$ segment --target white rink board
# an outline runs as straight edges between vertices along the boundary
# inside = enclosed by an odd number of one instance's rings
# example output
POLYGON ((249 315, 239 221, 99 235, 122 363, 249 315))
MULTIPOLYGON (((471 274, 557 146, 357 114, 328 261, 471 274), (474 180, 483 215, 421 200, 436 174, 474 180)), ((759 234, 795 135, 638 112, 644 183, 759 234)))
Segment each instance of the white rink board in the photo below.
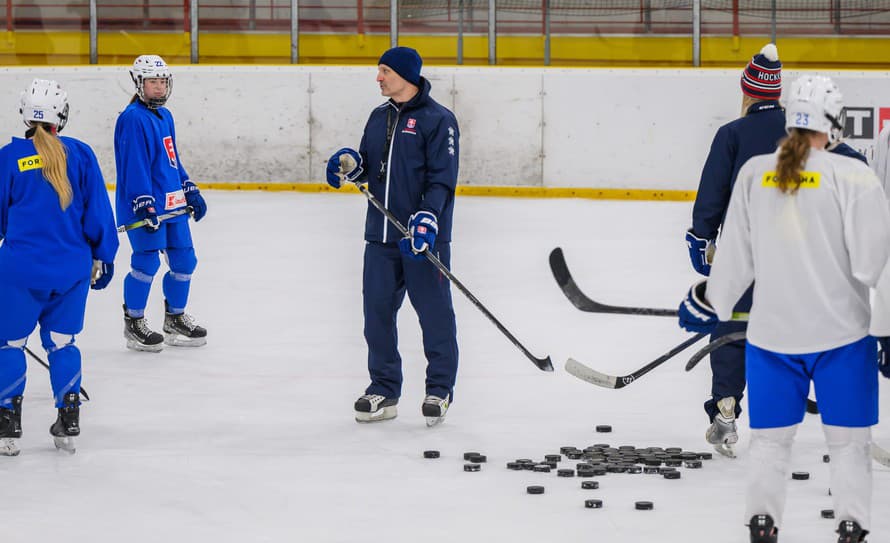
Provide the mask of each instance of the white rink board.
MULTIPOLYGON (((741 99, 738 83, 740 70, 686 69, 572 69, 427 67, 423 72, 433 84, 433 96, 456 113, 462 131, 460 178, 462 184, 694 190, 716 128, 738 116, 741 99)), ((197 182, 265 182, 278 183, 323 182, 323 163, 333 151, 343 146, 357 147, 369 112, 385 100, 379 95, 375 67, 262 66, 174 66, 174 92, 169 104, 177 123, 178 146, 187 169, 197 182)), ((33 77, 56 78, 68 92, 72 115, 65 133, 93 145, 108 181, 115 181, 112 135, 115 119, 133 94, 126 67, 0 68, 0 88, 8 89, 0 99, 0 124, 9 136, 23 133, 18 111, 19 93, 33 77)), ((835 78, 849 107, 864 108, 890 107, 890 72, 822 72, 835 78)), ((871 158, 873 139, 853 139, 848 142, 871 158)), ((784 74, 786 86, 798 74, 788 69, 784 74)))

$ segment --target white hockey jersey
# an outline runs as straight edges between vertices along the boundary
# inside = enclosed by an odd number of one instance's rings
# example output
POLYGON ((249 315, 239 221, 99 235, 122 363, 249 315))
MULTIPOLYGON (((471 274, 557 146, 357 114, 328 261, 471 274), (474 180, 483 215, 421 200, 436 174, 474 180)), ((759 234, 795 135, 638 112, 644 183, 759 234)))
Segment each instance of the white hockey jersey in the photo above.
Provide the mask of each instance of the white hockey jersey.
POLYGON ((722 321, 730 319, 734 305, 753 280, 755 284, 747 334, 748 341, 761 348, 784 354, 798 354, 825 351, 857 341, 868 334, 890 336, 890 271, 884 273, 890 251, 890 209, 876 175, 861 161, 812 148, 802 172, 803 183, 795 194, 781 193, 774 178, 778 153, 753 157, 741 169, 734 187, 705 294, 722 321), (874 323, 869 303, 869 287, 876 287, 874 323))
POLYGON ((886 194, 890 196, 890 124, 880 132, 875 148, 875 155, 873 164, 876 173, 884 188, 886 194))

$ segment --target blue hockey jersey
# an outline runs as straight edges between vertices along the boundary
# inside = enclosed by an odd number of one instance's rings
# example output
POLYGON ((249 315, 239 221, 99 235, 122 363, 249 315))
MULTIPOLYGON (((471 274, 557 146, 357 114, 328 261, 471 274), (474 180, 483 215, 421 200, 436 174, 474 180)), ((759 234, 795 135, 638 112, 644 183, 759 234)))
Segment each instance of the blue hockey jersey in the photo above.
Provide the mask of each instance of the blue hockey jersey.
MULTIPOLYGON (((734 120, 720 127, 713 140, 708 157, 703 169, 693 210, 692 229, 697 236, 704 239, 715 239, 724 219, 737 175, 742 166, 753 156, 773 153, 778 147, 779 142, 786 136, 784 111, 776 101, 763 101, 752 105, 745 116, 734 120)), ((841 143, 830 151, 866 162, 866 158, 848 145, 841 143)))
MULTIPOLYGON (((139 100, 134 100, 117 118, 114 135, 114 144, 116 168, 116 217, 119 225, 128 224, 137 220, 132 210, 133 200, 140 196, 149 195, 154 196, 158 215, 186 206, 186 200, 181 186, 190 178, 179 158, 172 115, 167 108, 150 109, 139 100)), ((187 216, 183 215, 167 221, 172 222, 187 220, 187 216)))
MULTIPOLYGON (((417 95, 399 108, 392 100, 376 108, 371 114, 366 125, 359 150, 363 160, 364 170, 370 192, 390 210, 401 223, 407 226, 410 215, 419 210, 430 211, 436 215, 438 223, 437 241, 450 242, 455 189, 457 183, 459 156, 459 129, 453 113, 430 97, 431 84, 421 77, 421 89, 417 95), (392 132, 391 144, 387 147, 387 135, 392 132)), ((402 236, 370 202, 366 216, 365 241, 396 242, 402 236)))
POLYGON ((44 177, 40 158, 31 139, 15 138, 0 150, 0 238, 4 239, 0 249, 0 280, 27 288, 42 289, 65 288, 90 276, 93 259, 113 263, 119 244, 107 190, 96 158, 90 147, 75 138, 60 137, 67 153, 67 174, 72 187, 73 197, 71 205, 62 211, 57 193, 44 177))

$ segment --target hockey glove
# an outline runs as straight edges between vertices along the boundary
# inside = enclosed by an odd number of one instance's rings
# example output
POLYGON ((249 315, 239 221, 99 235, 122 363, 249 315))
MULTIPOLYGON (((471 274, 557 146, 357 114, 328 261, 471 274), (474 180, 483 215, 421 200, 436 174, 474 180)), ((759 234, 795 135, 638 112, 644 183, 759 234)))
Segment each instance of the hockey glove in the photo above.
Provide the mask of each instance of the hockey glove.
POLYGON ((100 261, 95 259, 93 262, 91 277, 91 288, 95 290, 101 290, 108 286, 113 276, 114 270, 114 264, 100 261))
POLYGON ((197 223, 199 221, 205 216, 207 209, 206 203, 197 186, 192 181, 186 181, 182 186, 187 203, 192 209, 192 216, 197 223))
POLYGON ((878 355, 879 369, 882 375, 886 378, 890 378, 890 337, 878 337, 878 355))
POLYGON ((437 219, 435 215, 428 211, 418 211, 410 216, 408 223, 408 229, 409 235, 401 239, 399 243, 400 250, 404 254, 418 259, 422 258, 422 253, 433 247, 435 242, 438 231, 437 219))
POLYGON ((700 274, 706 276, 710 275, 711 266, 716 246, 714 240, 699 238, 691 229, 686 232, 685 238, 693 268, 700 274))
POLYGON ((143 227, 147 232, 152 233, 156 232, 160 226, 160 221, 157 214, 155 206, 155 200, 152 196, 146 195, 142 195, 133 200, 133 205, 132 210, 138 220, 146 221, 143 227))
POLYGON ((701 333, 710 333, 718 323, 718 316, 705 297, 707 282, 706 280, 701 280, 693 285, 690 289, 685 298, 679 307, 679 323, 680 327, 690 332, 701 333))
POLYGON ((335 189, 339 189, 344 181, 353 182, 359 178, 363 172, 361 155, 356 151, 350 148, 342 148, 334 153, 328 161, 326 172, 326 179, 328 184, 335 189))

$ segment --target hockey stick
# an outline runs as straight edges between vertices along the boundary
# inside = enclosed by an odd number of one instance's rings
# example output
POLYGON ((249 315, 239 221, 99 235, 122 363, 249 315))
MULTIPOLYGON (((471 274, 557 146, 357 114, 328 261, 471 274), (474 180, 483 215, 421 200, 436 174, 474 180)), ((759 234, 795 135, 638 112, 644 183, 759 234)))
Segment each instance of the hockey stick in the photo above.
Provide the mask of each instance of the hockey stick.
MULTIPOLYGON (((543 371, 554 371, 550 357, 537 358, 513 336, 483 304, 467 289, 433 253, 428 250, 423 253, 430 262, 456 286, 520 351, 537 367, 543 371)), ((405 237, 409 236, 409 232, 388 209, 373 196, 368 189, 358 182, 353 182, 361 193, 365 195, 369 202, 381 212, 405 237)))
MULTIPOLYGON (((24 351, 28 354, 41 365, 48 370, 51 367, 25 345, 24 351)), ((90 401, 90 398, 85 389, 82 386, 80 389, 80 393, 83 397, 85 401, 90 401)))
POLYGON ((622 388, 631 384, 641 377, 654 369, 695 343, 706 337, 708 333, 700 333, 684 341, 656 359, 630 374, 623 376, 611 376, 595 370, 572 358, 568 359, 565 365, 566 371, 577 378, 602 387, 615 389, 622 388))
MULTIPOLYGON (((189 206, 179 209, 157 216, 158 221, 161 222, 179 216, 192 213, 193 209, 189 206)), ((122 225, 117 228, 118 233, 136 229, 144 226, 149 222, 144 219, 126 225, 122 225)))

